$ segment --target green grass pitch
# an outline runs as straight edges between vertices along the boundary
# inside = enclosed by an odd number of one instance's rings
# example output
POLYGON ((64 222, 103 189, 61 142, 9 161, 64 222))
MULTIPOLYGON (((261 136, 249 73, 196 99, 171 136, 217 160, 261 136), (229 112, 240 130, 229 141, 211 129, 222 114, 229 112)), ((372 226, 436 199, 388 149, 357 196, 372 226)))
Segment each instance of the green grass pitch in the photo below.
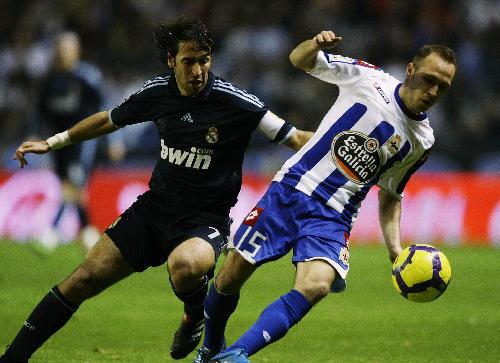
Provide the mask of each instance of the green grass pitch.
MULTIPOLYGON (((420 304, 407 301, 395 292, 391 284, 390 264, 384 247, 354 245, 351 250, 351 268, 346 292, 329 296, 319 304, 281 340, 253 356, 252 362, 494 362, 500 362, 500 249, 486 248, 447 247, 443 249, 452 264, 452 279, 449 287, 442 297, 432 303, 420 304)), ((171 362, 168 351, 171 339, 181 316, 181 305, 175 298, 169 286, 166 270, 163 266, 130 277, 85 303, 69 323, 55 335, 33 356, 32 363, 146 362, 171 362)), ((61 247, 48 256, 39 255, 29 247, 0 241, 0 345, 2 352, 34 306, 50 287, 57 283, 73 270, 83 257, 82 251, 75 245, 61 247)), ((262 266, 244 287, 238 309, 228 324, 227 337, 230 343, 251 325, 266 305, 291 288, 294 272, 289 258, 262 266)), ((183 361, 191 362, 193 354, 183 361)))

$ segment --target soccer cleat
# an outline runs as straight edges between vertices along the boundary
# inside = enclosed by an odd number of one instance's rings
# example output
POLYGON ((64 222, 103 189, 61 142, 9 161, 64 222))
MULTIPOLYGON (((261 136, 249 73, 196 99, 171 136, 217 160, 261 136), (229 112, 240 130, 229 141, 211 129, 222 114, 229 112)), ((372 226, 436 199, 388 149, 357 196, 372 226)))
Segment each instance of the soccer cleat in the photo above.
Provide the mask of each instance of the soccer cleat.
POLYGON ((204 327, 204 318, 198 321, 193 323, 184 316, 178 329, 175 333, 173 341, 170 350, 170 354, 173 359, 180 359, 184 358, 195 349, 198 345, 201 339, 202 332, 204 327))
POLYGON ((246 353, 243 349, 237 348, 236 349, 232 349, 230 350, 224 351, 215 356, 210 360, 209 359, 209 363, 250 363, 250 361, 246 353))
POLYGON ((208 363, 212 357, 214 357, 217 353, 226 348, 226 345, 225 340, 221 348, 216 353, 214 350, 214 352, 203 346, 199 349, 198 350, 197 356, 195 358, 192 363, 208 363))

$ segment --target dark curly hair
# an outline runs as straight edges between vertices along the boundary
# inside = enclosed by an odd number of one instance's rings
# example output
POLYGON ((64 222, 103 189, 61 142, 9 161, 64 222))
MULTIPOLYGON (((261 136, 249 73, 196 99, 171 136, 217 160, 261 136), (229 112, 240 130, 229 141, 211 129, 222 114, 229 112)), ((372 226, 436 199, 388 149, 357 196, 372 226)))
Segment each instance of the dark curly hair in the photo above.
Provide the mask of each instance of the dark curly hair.
POLYGON ((160 49, 160 53, 159 58, 162 63, 166 63, 169 54, 173 57, 175 57, 179 50, 179 42, 183 41, 188 42, 193 42, 197 43, 200 49, 212 54, 214 46, 210 31, 208 29, 199 19, 182 17, 171 23, 156 25, 153 30, 156 44, 156 47, 160 49))

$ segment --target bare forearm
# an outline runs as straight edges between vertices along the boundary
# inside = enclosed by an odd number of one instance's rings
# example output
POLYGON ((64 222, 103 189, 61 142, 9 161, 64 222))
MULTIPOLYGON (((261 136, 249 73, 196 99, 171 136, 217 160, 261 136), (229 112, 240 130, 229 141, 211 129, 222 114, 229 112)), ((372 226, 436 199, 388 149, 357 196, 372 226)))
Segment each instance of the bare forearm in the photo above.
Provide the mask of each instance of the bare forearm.
POLYGON ((381 189, 379 192, 379 219, 384 239, 388 249, 391 260, 394 260, 401 251, 400 232, 401 205, 401 201, 393 197, 388 193, 381 189))
POLYGON ((309 39, 299 44, 290 54, 289 58, 293 66, 294 66, 305 71, 310 71, 314 67, 318 53, 321 49, 315 45, 314 39, 309 39))
POLYGON ((110 133, 118 129, 117 127, 110 122, 108 115, 108 111, 103 111, 94 114, 84 119, 76 124, 68 130, 70 139, 73 143, 91 139, 110 133))
POLYGON ((312 38, 301 43, 291 52, 289 59, 294 66, 305 71, 310 71, 314 68, 319 51, 323 49, 329 49, 334 47, 343 40, 342 38, 335 35, 334 31, 322 31, 312 38))
POLYGON ((291 148, 298 151, 299 150, 305 145, 314 134, 313 132, 301 130, 296 130, 292 136, 283 143, 285 144, 291 148))

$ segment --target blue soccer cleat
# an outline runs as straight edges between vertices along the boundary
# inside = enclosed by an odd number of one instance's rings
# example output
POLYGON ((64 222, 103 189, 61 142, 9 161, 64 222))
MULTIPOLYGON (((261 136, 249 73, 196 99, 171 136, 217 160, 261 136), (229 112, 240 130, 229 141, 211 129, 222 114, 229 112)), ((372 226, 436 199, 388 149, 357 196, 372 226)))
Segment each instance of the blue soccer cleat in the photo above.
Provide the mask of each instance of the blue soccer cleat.
POLYGON ((237 348, 236 349, 232 349, 224 351, 223 351, 214 357, 208 362, 210 363, 249 363, 250 361, 248 358, 247 354, 243 349, 237 348))

